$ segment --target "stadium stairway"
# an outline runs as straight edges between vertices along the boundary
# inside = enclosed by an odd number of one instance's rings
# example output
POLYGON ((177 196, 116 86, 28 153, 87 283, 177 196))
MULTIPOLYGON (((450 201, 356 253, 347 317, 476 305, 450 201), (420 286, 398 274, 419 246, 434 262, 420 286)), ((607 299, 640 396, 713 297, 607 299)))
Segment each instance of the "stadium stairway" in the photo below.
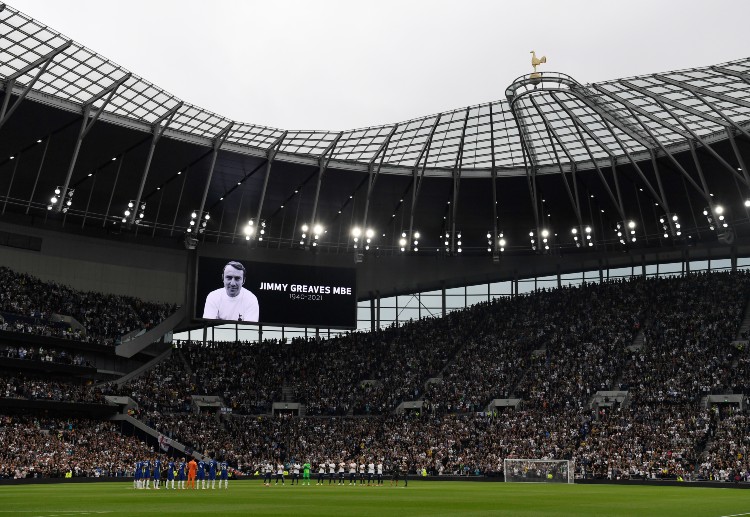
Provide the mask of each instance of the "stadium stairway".
POLYGON ((741 341, 747 343, 749 339, 750 333, 750 303, 747 303, 743 319, 741 323, 736 337, 736 341, 741 341))
POLYGON ((293 402, 294 394, 294 387, 286 384, 285 383, 282 387, 282 402, 293 402))
POLYGON ((129 340, 115 347, 115 354, 122 357, 130 357, 142 351, 154 343, 159 341, 167 334, 173 330, 185 317, 187 312, 185 306, 179 308, 171 315, 152 329, 129 340))
MULTIPOLYGON (((140 367, 113 381, 117 386, 121 386, 125 383, 139 376, 145 372, 153 368, 163 361, 169 358, 172 354, 172 348, 169 348, 160 354, 140 367)), ((105 382, 99 384, 107 384, 105 382)))
POLYGON ((182 352, 181 348, 174 348, 174 353, 176 357, 180 360, 188 376, 192 377, 193 373, 192 369, 189 362, 185 356, 182 352))
MULTIPOLYGON (((645 342, 645 338, 644 329, 647 322, 643 322, 630 345, 626 346, 626 351, 630 352, 634 352, 642 349, 645 342)), ((623 372, 626 371, 632 362, 632 359, 628 359, 623 366, 622 370, 620 371, 610 387, 610 390, 620 390, 623 372)), ((629 405, 629 398, 626 398, 622 406, 625 407, 629 405)), ((589 401, 591 405, 594 402, 595 396, 589 401)))
MULTIPOLYGON (((119 414, 114 416, 109 420, 114 421, 124 421, 130 424, 134 427, 142 431, 155 438, 158 443, 161 433, 135 418, 126 414, 119 414)), ((185 445, 170 438, 169 438, 167 443, 173 448, 183 454, 187 454, 185 445)), ((191 455, 198 460, 203 459, 203 455, 195 451, 191 451, 191 455)))

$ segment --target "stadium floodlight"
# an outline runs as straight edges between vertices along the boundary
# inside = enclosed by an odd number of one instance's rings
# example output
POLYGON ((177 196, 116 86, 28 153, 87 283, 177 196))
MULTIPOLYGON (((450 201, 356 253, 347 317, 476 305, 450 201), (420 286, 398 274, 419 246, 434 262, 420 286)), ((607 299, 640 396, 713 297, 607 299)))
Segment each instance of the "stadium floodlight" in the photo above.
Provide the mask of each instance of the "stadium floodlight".
POLYGON ((637 225, 635 221, 630 220, 628 221, 622 221, 617 223, 615 229, 619 241, 622 245, 626 245, 629 243, 634 243, 637 241, 636 232, 637 225))
POLYGON ((745 208, 746 207, 750 207, 750 199, 746 199, 744 203, 745 208))
POLYGON ((315 236, 318 236, 322 234, 324 230, 322 225, 318 224, 315 224, 313 228, 313 232, 315 236))
POLYGON ((575 227, 571 229, 571 233, 573 236, 574 242, 576 247, 580 247, 584 246, 593 247, 592 234, 592 230, 591 226, 586 225, 580 229, 575 227))
POLYGON ((539 231, 539 235, 537 238, 535 231, 531 230, 529 234, 531 246, 533 251, 537 251, 537 249, 547 251, 549 251, 550 247, 551 231, 544 228, 539 231))
POLYGON ((260 223, 260 229, 259 233, 260 235, 258 239, 260 241, 262 241, 265 234, 266 224, 265 220, 261 220, 260 223))
MULTIPOLYGON (((122 219, 122 223, 126 223, 127 221, 133 214, 139 212, 135 208, 135 200, 129 200, 125 209, 123 213, 125 215, 122 219)), ((140 224, 140 220, 136 220, 136 224, 140 224)), ((136 215, 134 215, 132 219, 136 219, 136 215)), ((145 203, 143 206, 145 207, 145 203)), ((143 217, 141 214, 141 218, 143 217)))
MULTIPOLYGON (((493 243, 492 232, 488 231, 486 235, 487 241, 487 252, 490 253, 494 252, 493 247, 493 243)), ((499 251, 504 251, 505 241, 503 233, 501 232, 496 236, 499 251)))
POLYGON ((48 204, 47 209, 50 210, 54 208, 65 213, 67 212, 72 205, 72 200, 75 190, 72 188, 68 188, 66 192, 63 193, 63 187, 59 186, 56 186, 50 199, 50 204, 48 204))
POLYGON ((713 207, 713 211, 710 207, 703 208, 703 213, 707 220, 710 230, 715 231, 719 228, 728 229, 728 224, 726 217, 724 206, 718 204, 713 207))
POLYGON ((668 238, 670 237, 677 238, 681 236, 681 225, 679 222, 679 216, 675 213, 667 213, 662 216, 659 219, 664 238, 668 238))
POLYGON ((200 221, 198 215, 200 211, 198 210, 192 210, 190 216, 189 225, 186 231, 189 233, 193 233, 193 227, 197 228, 198 233, 203 233, 205 229, 210 218, 208 212, 202 213, 203 219, 204 220, 200 221))

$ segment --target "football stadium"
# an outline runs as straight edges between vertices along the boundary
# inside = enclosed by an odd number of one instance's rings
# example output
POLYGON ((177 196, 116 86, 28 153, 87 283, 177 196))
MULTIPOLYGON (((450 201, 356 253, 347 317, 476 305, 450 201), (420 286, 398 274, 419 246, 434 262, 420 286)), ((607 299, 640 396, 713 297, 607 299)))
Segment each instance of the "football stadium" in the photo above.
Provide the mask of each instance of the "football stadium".
MULTIPOLYGON (((41 517, 89 515, 355 515, 684 516, 735 517, 750 511, 750 330, 750 59, 718 55, 712 63, 639 75, 591 82, 555 70, 550 51, 532 51, 494 99, 401 121, 346 130, 292 130, 237 120, 185 100, 57 30, 52 21, 0 2, 0 515, 41 517)), ((232 87, 218 77, 206 81, 217 94, 232 87)))

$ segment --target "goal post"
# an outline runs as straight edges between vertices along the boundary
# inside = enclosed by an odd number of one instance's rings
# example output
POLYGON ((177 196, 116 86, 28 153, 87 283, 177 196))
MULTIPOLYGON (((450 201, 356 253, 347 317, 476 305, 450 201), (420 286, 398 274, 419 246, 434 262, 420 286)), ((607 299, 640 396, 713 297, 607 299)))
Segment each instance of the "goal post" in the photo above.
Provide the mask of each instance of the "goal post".
POLYGON ((574 461, 570 460, 542 459, 528 459, 520 458, 510 459, 506 458, 503 462, 504 480, 506 482, 547 483, 574 483, 574 461))

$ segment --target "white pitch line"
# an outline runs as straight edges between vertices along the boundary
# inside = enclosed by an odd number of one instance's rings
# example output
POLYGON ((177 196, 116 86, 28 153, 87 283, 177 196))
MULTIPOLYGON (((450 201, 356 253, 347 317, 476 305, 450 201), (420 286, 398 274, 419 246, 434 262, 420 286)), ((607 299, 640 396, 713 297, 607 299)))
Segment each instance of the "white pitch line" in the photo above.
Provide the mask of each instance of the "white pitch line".
POLYGON ((744 513, 727 515, 719 516, 722 517, 735 517, 750 516, 750 512, 746 512, 748 513, 744 513))

